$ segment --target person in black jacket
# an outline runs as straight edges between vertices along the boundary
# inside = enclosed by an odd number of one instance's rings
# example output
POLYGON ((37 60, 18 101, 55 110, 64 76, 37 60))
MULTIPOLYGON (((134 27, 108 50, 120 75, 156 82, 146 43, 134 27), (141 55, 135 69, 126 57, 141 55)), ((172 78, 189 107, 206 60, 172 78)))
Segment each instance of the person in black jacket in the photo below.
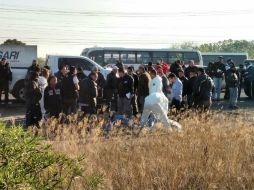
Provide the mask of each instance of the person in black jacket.
POLYGON ((30 80, 26 83, 25 88, 26 109, 26 127, 33 126, 39 126, 39 121, 40 121, 42 117, 41 110, 39 102, 42 96, 38 83, 39 75, 37 72, 31 72, 30 75, 30 80))
POLYGON ((213 95, 213 99, 219 101, 220 99, 222 83, 223 78, 226 71, 225 68, 224 61, 223 57, 220 56, 218 59, 218 61, 214 63, 213 69, 212 73, 213 71, 213 76, 214 76, 213 80, 215 85, 215 90, 213 95))
POLYGON ((70 69, 70 73, 69 71, 68 77, 64 78, 61 85, 63 102, 63 112, 67 115, 71 114, 72 113, 76 113, 77 111, 77 103, 79 92, 78 94, 79 88, 79 81, 76 75, 77 74, 77 70, 75 67, 71 66, 70 69))
POLYGON ((118 71, 118 67, 114 66, 111 72, 111 73, 108 74, 107 77, 105 89, 105 98, 108 105, 109 111, 111 110, 116 111, 117 109, 117 83, 118 79, 117 75, 118 71))
POLYGON ((98 76, 96 81, 98 93, 97 100, 97 108, 101 108, 103 103, 104 94, 104 90, 106 83, 106 81, 103 75, 100 71, 98 67, 96 66, 94 66, 92 70, 92 72, 98 73, 97 74, 98 76))
POLYGON ((98 93, 96 81, 98 80, 98 76, 97 72, 91 72, 91 73, 88 78, 85 79, 80 82, 80 90, 79 101, 81 108, 82 111, 86 114, 95 114, 98 112, 96 111, 97 105, 97 101, 98 93))
POLYGON ((140 113, 144 112, 143 111, 145 100, 145 99, 149 94, 149 84, 151 80, 151 77, 147 71, 146 71, 144 66, 142 64, 139 68, 139 74, 140 72, 139 78, 139 82, 137 92, 138 96, 139 108, 140 113))
POLYGON ((174 73, 177 77, 178 75, 177 76, 178 73, 178 69, 181 69, 181 64, 180 66, 181 62, 182 61, 178 60, 176 61, 174 62, 176 63, 171 64, 170 69, 169 69, 171 73, 174 73))
POLYGON ((138 114, 138 110, 137 97, 137 91, 139 80, 139 79, 136 73, 134 73, 134 67, 128 67, 127 72, 129 75, 133 77, 134 81, 134 93, 131 101, 133 109, 133 113, 134 115, 138 114))
POLYGON ((63 79, 67 77, 67 66, 65 65, 60 65, 59 70, 58 72, 54 74, 57 78, 58 84, 60 85, 62 83, 63 79))
POLYGON ((45 88, 44 93, 44 107, 46 111, 46 115, 50 117, 54 117, 58 118, 60 113, 62 112, 62 98, 61 89, 59 85, 57 83, 57 78, 54 76, 50 76, 48 80, 49 81, 49 85, 45 88))
POLYGON ((6 58, 2 58, 2 60, 0 64, 0 104, 2 100, 1 96, 2 98, 2 92, 4 92, 5 96, 5 105, 7 105, 9 100, 9 83, 12 79, 12 73, 10 68, 9 63, 8 63, 6 58))
POLYGON ((206 74, 204 68, 198 68, 198 76, 195 84, 193 88, 194 106, 194 107, 205 110, 209 110, 212 103, 212 92, 214 88, 214 84, 212 79, 206 74))
MULTIPOLYGON (((184 70, 183 69, 179 69, 178 72, 178 77, 181 81, 183 85, 183 90, 182 95, 183 99, 181 103, 183 108, 184 107, 185 107, 187 103, 187 99, 188 85, 188 77, 187 79, 184 73, 184 70)), ((193 71, 195 71, 194 68, 193 71)), ((190 72, 189 75, 190 77, 190 72)))
POLYGON ((198 69, 195 65, 195 64, 194 60, 189 60, 189 65, 186 69, 185 67, 184 73, 185 75, 189 80, 190 76, 190 72, 197 72, 198 69))
POLYGON ((187 98, 188 108, 191 108, 192 107, 194 102, 192 101, 194 101, 193 98, 193 88, 196 83, 197 77, 197 76, 196 72, 190 72, 190 79, 188 80, 187 89, 187 98))
POLYGON ((131 117, 132 115, 132 110, 131 99, 134 93, 134 80, 131 76, 126 73, 125 73, 123 69, 119 69, 119 74, 120 78, 118 80, 118 114, 122 115, 126 115, 127 117, 131 117))
POLYGON ((82 68, 80 67, 78 67, 77 70, 77 77, 79 81, 83 80, 83 79, 87 78, 87 77, 84 72, 82 68))

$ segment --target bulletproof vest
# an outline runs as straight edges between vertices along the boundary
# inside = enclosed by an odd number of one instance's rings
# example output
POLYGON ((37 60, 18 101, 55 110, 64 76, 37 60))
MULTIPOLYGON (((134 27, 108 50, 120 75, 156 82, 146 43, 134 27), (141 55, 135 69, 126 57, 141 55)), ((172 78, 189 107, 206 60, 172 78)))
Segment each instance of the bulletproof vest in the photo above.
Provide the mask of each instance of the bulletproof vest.
POLYGON ((63 79, 62 84, 63 98, 66 99, 74 99, 78 98, 78 93, 77 93, 75 85, 73 81, 73 77, 74 77, 73 75, 69 75, 69 76, 63 79))

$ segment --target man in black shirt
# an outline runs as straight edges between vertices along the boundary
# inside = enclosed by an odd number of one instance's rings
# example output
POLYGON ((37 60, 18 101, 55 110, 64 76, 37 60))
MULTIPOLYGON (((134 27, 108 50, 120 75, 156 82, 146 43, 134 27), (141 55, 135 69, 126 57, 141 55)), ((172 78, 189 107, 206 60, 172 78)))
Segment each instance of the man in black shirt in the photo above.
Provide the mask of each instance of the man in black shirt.
POLYGON ((123 69, 119 69, 119 74, 120 78, 118 80, 118 114, 122 115, 126 115, 127 117, 131 117, 132 115, 132 111, 131 98, 133 97, 134 91, 134 80, 131 76, 126 73, 125 73, 123 69))
POLYGON ((30 80, 26 83, 25 88, 26 109, 26 127, 33 126, 33 125, 38 127, 39 125, 39 121, 41 120, 42 116, 41 110, 39 102, 42 96, 39 86, 38 81, 39 77, 39 73, 35 72, 32 71, 30 74, 30 80))
POLYGON ((89 77, 85 79, 80 82, 80 92, 79 101, 81 108, 82 111, 86 114, 96 114, 97 103, 97 99, 98 95, 97 85, 96 81, 98 80, 98 75, 96 72, 92 72, 89 76, 89 77))
POLYGON ((135 116, 138 112, 137 96, 137 92, 139 81, 139 79, 136 73, 134 73, 134 68, 132 67, 128 67, 127 72, 129 75, 133 77, 134 81, 134 93, 131 101, 133 109, 133 113, 135 116))

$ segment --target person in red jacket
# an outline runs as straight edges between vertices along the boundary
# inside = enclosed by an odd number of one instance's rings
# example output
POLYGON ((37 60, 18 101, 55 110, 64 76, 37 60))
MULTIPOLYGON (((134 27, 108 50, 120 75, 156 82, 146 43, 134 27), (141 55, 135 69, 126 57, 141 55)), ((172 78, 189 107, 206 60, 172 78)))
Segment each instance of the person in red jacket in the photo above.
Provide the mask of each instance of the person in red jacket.
POLYGON ((169 72, 169 65, 167 63, 166 64, 162 58, 160 60, 160 65, 162 68, 164 74, 167 75, 169 72))

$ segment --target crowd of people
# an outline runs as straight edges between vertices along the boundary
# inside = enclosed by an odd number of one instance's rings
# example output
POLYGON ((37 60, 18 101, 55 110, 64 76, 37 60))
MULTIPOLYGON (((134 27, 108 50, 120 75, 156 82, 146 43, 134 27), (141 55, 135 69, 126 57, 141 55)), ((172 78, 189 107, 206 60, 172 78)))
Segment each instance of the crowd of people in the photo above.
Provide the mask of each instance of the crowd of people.
MULTIPOLYGON (((141 64, 137 70, 132 67, 125 68, 122 62, 117 61, 111 72, 105 77, 100 72, 95 66, 87 77, 81 68, 75 68, 74 66, 60 65, 58 73, 51 73, 50 69, 47 65, 41 70, 35 60, 28 69, 25 81, 26 117, 26 126, 39 125, 39 121, 52 117, 58 117, 60 113, 69 114, 76 113, 79 109, 86 114, 96 114, 102 110, 101 108, 106 105, 108 111, 113 111, 119 115, 124 115, 127 119, 143 113, 147 97, 151 94, 151 89, 161 88, 157 92, 161 90, 163 94, 170 101, 169 107, 174 108, 178 111, 189 109, 200 109, 205 110, 209 109, 213 101, 219 101, 222 87, 222 81, 224 77, 226 82, 225 93, 225 98, 229 100, 229 108, 237 109, 237 99, 239 98, 242 86, 243 78, 250 81, 249 83, 252 87, 253 76, 254 74, 250 72, 251 66, 246 65, 246 70, 241 67, 237 69, 232 59, 228 60, 224 65, 223 57, 219 57, 217 62, 209 64, 206 69, 196 66, 193 60, 189 60, 187 67, 179 59, 169 66, 162 58, 159 63, 155 64, 151 62, 146 66, 141 64)), ((7 87, 11 78, 11 72, 6 59, 3 59, 0 65, 0 93, 8 91, 7 87)), ((6 94, 5 102, 8 102, 8 94, 6 94)))

